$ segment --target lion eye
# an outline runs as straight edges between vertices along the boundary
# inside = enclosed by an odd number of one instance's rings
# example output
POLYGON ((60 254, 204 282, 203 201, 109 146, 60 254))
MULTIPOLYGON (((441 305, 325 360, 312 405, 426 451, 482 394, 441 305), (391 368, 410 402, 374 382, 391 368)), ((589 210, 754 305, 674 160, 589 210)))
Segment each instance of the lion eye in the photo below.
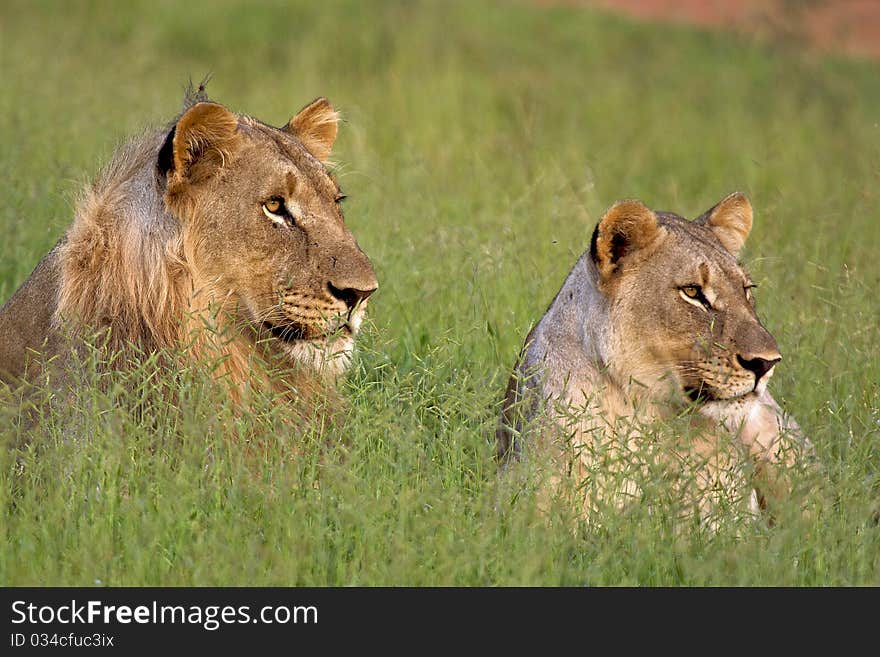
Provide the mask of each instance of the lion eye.
POLYGON ((696 305, 700 306, 709 311, 712 307, 709 301, 704 294, 701 286, 697 285, 686 285, 679 288, 680 292, 685 300, 696 305))
POLYGON ((281 214, 284 207, 283 199, 276 198, 272 198, 264 203, 263 206, 265 210, 272 214, 281 214))
POLYGON ((262 209, 265 216, 278 226, 291 226, 295 224, 295 217, 286 206, 284 199, 280 197, 273 197, 262 204, 262 209))

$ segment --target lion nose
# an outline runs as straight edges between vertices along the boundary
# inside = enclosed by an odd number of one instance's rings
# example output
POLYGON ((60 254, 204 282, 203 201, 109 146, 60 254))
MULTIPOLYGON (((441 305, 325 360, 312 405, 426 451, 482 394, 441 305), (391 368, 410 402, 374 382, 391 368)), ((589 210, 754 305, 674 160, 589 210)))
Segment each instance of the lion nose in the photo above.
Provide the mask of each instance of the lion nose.
POLYGON ((351 309, 363 302, 376 290, 378 286, 373 286, 366 289, 360 289, 352 287, 340 288, 336 287, 332 283, 328 283, 328 288, 331 294, 336 298, 344 302, 349 309, 351 309))
POLYGON ((760 357, 755 357, 750 359, 746 359, 738 355, 737 358, 742 367, 754 373, 756 384, 781 360, 781 356, 769 359, 760 357))

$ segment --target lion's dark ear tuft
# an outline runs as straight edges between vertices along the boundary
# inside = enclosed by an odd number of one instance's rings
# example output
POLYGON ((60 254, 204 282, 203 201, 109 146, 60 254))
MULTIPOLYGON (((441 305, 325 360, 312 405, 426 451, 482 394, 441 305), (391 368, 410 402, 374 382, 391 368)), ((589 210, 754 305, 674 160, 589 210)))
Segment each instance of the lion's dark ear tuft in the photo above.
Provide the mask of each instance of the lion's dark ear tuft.
POLYGON ((176 130, 176 125, 171 128, 167 135, 159 152, 157 160, 157 171, 161 177, 166 177, 173 169, 174 165, 173 146, 173 142, 176 130))
POLYGON ((599 229, 599 225, 597 224, 592 234, 590 244, 589 250, 591 258, 596 263, 598 255, 597 248, 597 244, 599 229))
POLYGON ((740 192, 731 194, 705 213, 696 219, 695 222, 710 228, 724 248, 735 256, 739 254, 751 230, 753 221, 753 210, 750 202, 746 195, 740 192))
POLYGON ((296 136, 309 151, 321 162, 326 162, 329 158, 338 130, 339 115, 326 98, 321 97, 312 102, 295 115, 282 130, 296 136))
POLYGON ((655 213, 638 200, 625 200, 614 204, 605 214, 596 229, 591 247, 591 254, 601 276, 606 279, 610 277, 617 271, 619 262, 628 255, 646 246, 659 236, 661 230, 655 213))

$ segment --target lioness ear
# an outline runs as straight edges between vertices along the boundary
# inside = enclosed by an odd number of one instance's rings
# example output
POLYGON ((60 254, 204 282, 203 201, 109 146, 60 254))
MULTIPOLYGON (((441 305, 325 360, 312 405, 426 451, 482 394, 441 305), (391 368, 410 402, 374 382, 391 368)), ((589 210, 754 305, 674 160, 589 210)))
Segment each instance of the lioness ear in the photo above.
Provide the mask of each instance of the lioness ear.
POLYGON ((296 136, 302 143, 319 161, 324 162, 328 159, 338 131, 339 114, 335 111, 326 98, 321 97, 312 102, 295 115, 282 130, 296 136))
POLYGON ((591 254, 603 278, 608 278, 616 271, 619 261, 629 254, 650 244, 659 234, 661 229, 654 212, 638 200, 625 200, 614 204, 605 214, 594 232, 591 245, 591 254))
POLYGON ((710 228, 726 250, 735 256, 739 254, 751 230, 753 219, 753 211, 750 201, 743 193, 735 192, 727 197, 696 220, 697 222, 710 228))
POLYGON ((169 191, 183 184, 195 185, 213 176, 231 157, 237 145, 238 135, 237 129, 238 121, 237 117, 221 105, 210 102, 199 102, 184 113, 175 126, 160 154, 160 168, 168 168, 169 191), (167 158, 167 147, 169 139, 171 143, 171 158, 167 158))

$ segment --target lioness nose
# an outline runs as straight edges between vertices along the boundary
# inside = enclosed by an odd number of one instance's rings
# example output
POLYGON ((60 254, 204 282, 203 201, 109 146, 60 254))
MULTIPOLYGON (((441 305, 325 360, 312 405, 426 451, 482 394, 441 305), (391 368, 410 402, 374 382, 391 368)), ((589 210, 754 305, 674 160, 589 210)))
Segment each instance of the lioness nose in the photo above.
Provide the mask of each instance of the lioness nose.
POLYGON ((351 287, 343 288, 338 288, 331 283, 328 283, 328 288, 331 294, 336 298, 344 302, 349 309, 353 308, 358 304, 366 300, 372 293, 376 291, 377 285, 366 289, 359 289, 351 287))
POLYGON ((755 357, 750 359, 746 359, 741 356, 737 356, 739 362, 741 366, 755 374, 756 383, 781 360, 781 357, 768 359, 760 357, 755 357))

